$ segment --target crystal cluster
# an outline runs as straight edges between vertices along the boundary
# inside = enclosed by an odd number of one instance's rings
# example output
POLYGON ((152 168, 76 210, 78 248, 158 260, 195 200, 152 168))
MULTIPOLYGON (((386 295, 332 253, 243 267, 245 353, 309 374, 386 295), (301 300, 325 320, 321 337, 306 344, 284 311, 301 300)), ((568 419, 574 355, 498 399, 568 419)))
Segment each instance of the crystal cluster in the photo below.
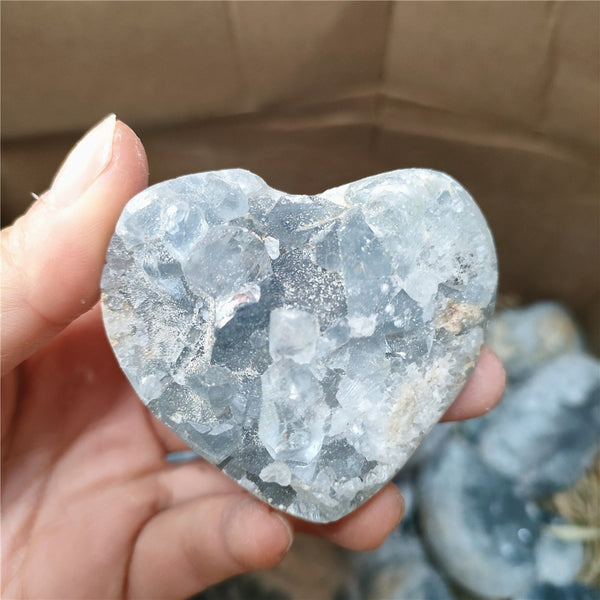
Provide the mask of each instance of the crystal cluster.
POLYGON ((446 174, 412 168, 370 177, 311 197, 290 195, 274 190, 254 174, 241 170, 227 170, 186 176, 156 185, 135 196, 124 209, 109 247, 101 284, 103 313, 107 333, 121 367, 148 408, 200 454, 259 497, 281 510, 318 523, 339 519, 370 497, 395 475, 456 396, 476 362, 495 297, 497 270, 493 240, 482 214, 464 188, 446 174))

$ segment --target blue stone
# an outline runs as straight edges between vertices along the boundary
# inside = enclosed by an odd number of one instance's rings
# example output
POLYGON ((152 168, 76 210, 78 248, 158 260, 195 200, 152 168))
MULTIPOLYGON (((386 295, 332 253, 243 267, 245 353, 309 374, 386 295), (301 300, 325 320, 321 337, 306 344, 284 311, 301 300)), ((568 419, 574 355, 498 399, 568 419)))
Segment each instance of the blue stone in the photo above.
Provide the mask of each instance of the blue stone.
POLYGON ((419 497, 420 521, 427 546, 436 561, 449 576, 466 589, 487 598, 511 597, 526 590, 535 580, 534 547, 539 534, 539 519, 527 511, 523 501, 514 494, 510 481, 483 463, 474 448, 457 435, 446 443, 442 452, 421 470, 419 480, 419 497))
POLYGON ((529 379, 505 394, 504 400, 492 416, 486 418, 478 438, 481 455, 487 463, 515 482, 516 491, 525 496, 546 496, 573 484, 591 464, 599 447, 600 415, 600 360, 578 353, 558 357, 541 368, 529 379))
POLYGON ((262 500, 297 517, 318 522, 335 521, 359 506, 392 479, 460 391, 476 362, 495 300, 497 269, 493 239, 482 214, 466 190, 446 174, 413 168, 374 176, 312 196, 293 196, 273 189, 251 172, 234 169, 186 176, 154 185, 136 196, 126 205, 109 246, 101 283, 103 317, 108 336, 120 365, 143 402, 199 455, 212 462, 262 500))
POLYGON ((502 360, 509 380, 517 381, 531 374, 539 367, 562 354, 573 353, 583 349, 583 340, 579 329, 570 312, 563 306, 555 302, 537 302, 526 307, 503 310, 491 319, 486 335, 486 342, 502 360))

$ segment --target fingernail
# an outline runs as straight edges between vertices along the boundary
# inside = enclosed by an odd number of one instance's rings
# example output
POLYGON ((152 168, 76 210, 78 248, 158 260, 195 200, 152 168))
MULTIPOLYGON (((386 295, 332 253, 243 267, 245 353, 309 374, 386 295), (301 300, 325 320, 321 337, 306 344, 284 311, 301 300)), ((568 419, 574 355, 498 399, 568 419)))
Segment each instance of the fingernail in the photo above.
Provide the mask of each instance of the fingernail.
POLYGON ((90 130, 73 148, 61 166, 52 183, 49 194, 49 201, 56 205, 63 206, 73 203, 84 193, 109 164, 112 158, 113 148, 113 140, 116 124, 116 114, 111 114, 90 130))
POLYGON ((403 496, 400 490, 397 486, 392 484, 389 489, 393 491, 395 499, 397 506, 395 507, 397 511, 397 515, 395 519, 395 524, 392 529, 394 529, 400 524, 403 519, 405 514, 406 504, 403 496))
POLYGON ((401 523, 404 518, 406 509, 406 503, 404 497, 400 491, 399 489, 398 492, 398 502, 399 506, 398 511, 398 515, 397 526, 401 523))
POLYGON ((278 519, 284 526, 287 532, 289 541, 284 553, 286 555, 292 545, 294 537, 293 534, 293 529, 290 522, 281 514, 277 512, 271 512, 272 516, 278 519))

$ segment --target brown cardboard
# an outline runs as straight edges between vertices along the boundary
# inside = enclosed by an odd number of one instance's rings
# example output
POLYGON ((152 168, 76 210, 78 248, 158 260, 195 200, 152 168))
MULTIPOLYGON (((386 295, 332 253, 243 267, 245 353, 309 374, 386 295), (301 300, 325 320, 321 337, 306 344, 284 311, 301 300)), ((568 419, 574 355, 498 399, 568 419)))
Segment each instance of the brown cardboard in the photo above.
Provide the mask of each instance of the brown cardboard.
POLYGON ((390 12, 388 3, 308 2, 279 3, 177 2, 17 2, 2 3, 3 109, 3 136, 10 138, 83 129, 105 112, 115 111, 125 120, 143 124, 166 124, 223 115, 251 112, 286 103, 303 105, 318 100, 328 100, 348 90, 368 87, 372 93, 379 80, 385 43, 386 19, 390 12))
POLYGON ((138 130, 147 147, 153 182, 192 171, 237 166, 253 169, 273 185, 294 192, 313 192, 376 172, 414 165, 446 170, 467 186, 480 203, 496 237, 501 268, 501 290, 528 298, 559 298, 595 322, 600 293, 599 215, 599 38, 600 4, 589 2, 482 3, 344 2, 230 3, 194 2, 6 2, 2 4, 2 183, 4 222, 10 222, 29 201, 29 191, 43 192, 64 153, 85 128, 112 110, 138 130))

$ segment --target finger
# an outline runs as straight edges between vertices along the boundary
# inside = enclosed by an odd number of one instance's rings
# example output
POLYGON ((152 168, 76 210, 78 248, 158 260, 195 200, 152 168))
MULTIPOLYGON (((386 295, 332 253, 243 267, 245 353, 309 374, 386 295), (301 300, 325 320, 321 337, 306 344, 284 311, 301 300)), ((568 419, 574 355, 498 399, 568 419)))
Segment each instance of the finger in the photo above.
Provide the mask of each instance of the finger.
POLYGON ((138 537, 132 557, 129 571, 127 597, 144 598, 178 599, 190 596, 211 585, 237 574, 251 570, 271 567, 278 563, 288 550, 292 540, 292 530, 289 524, 281 515, 247 494, 248 493, 207 496, 160 513, 145 526, 138 537))
POLYGON ((78 316, 94 305, 99 293, 99 281, 107 246, 119 215, 126 201, 147 185, 148 168, 142 144, 132 130, 111 115, 90 131, 73 149, 61 167, 49 191, 36 201, 27 213, 1 234, 2 274, 2 373, 7 372, 47 342, 78 316))
POLYGON ((351 514, 335 522, 322 525, 310 523, 303 521, 296 521, 294 527, 296 531, 326 538, 340 546, 354 550, 370 550, 378 547, 383 543, 391 531, 397 527, 404 514, 404 501, 401 494, 395 485, 390 483, 373 497, 351 514))
POLYGON ((207 494, 246 494, 245 490, 211 463, 201 459, 189 463, 167 467, 159 476, 161 487, 169 492, 170 506, 176 506, 199 498, 207 494))
POLYGON ((506 376, 502 363, 492 350, 485 346, 483 346, 477 365, 463 389, 443 417, 441 421, 450 421, 463 420, 480 416, 490 411, 500 400, 503 394, 506 376))

